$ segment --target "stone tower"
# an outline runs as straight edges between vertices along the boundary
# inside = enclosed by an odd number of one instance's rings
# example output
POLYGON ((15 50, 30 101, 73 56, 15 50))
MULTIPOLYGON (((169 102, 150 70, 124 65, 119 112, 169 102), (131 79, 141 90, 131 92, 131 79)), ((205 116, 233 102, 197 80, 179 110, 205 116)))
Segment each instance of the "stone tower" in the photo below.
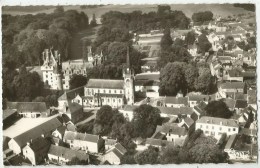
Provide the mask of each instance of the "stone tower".
POLYGON ((50 88, 50 89, 57 90, 61 90, 63 89, 62 84, 62 65, 60 57, 60 54, 58 54, 58 51, 54 51, 54 55, 52 49, 45 49, 43 53, 42 52, 43 61, 43 65, 41 66, 41 70, 43 73, 43 82, 51 87, 50 88))
POLYGON ((132 105, 134 102, 134 71, 131 67, 130 62, 129 49, 127 46, 127 55, 126 66, 123 71, 124 83, 125 92, 125 96, 127 104, 132 105))

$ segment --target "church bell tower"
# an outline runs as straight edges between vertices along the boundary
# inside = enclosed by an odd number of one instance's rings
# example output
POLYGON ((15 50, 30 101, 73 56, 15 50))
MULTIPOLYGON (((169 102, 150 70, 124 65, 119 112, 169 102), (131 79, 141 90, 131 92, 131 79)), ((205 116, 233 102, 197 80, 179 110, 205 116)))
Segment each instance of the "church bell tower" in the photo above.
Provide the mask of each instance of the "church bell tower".
POLYGON ((123 71, 124 83, 125 94, 126 102, 127 104, 132 105, 134 102, 134 71, 135 70, 131 69, 130 63, 129 48, 128 46, 127 49, 127 53, 126 66, 123 71))

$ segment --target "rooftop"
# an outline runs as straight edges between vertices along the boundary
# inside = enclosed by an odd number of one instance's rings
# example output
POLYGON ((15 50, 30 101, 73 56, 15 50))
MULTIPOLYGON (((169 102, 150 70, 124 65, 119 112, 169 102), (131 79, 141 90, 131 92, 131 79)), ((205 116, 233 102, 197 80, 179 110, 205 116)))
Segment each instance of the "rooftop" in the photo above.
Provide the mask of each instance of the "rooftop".
POLYGON ((241 82, 228 82, 220 84, 220 87, 223 89, 244 89, 245 83, 241 82))
POLYGON ((88 88, 99 88, 114 89, 123 89, 124 87, 124 82, 123 80, 119 80, 103 79, 89 79, 89 80, 86 86, 88 88))
POLYGON ((234 127, 238 127, 238 126, 235 120, 231 119, 228 119, 213 117, 204 116, 202 117, 198 120, 197 119, 196 123, 206 123, 216 125, 220 125, 234 127))
POLYGON ((69 160, 72 160, 72 158, 76 157, 80 160, 88 160, 89 156, 86 152, 82 151, 78 151, 72 150, 71 149, 60 146, 51 145, 49 150, 48 154, 51 154, 56 156, 63 157, 69 160))
POLYGON ((46 103, 44 102, 7 102, 7 109, 15 109, 19 112, 46 112, 48 110, 46 106, 46 103))

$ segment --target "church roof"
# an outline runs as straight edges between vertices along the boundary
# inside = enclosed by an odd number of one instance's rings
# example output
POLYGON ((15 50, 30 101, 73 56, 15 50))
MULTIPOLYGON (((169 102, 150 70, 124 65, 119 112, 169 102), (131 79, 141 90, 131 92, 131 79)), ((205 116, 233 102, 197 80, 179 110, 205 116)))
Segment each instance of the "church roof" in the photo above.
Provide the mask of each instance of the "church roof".
POLYGON ((97 88, 112 89, 123 89, 124 87, 124 82, 123 80, 119 80, 103 79, 90 79, 87 84, 86 87, 89 88, 97 88))

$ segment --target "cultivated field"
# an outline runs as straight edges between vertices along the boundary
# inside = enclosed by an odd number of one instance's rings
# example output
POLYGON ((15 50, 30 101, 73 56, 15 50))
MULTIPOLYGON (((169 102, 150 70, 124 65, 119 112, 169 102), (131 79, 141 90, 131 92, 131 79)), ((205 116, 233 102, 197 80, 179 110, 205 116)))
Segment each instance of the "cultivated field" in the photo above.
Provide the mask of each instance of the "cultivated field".
MULTIPOLYGON (((194 12, 202 11, 206 11, 207 10, 212 11, 215 15, 226 16, 237 14, 247 13, 251 13, 250 11, 244 10, 245 9, 235 7, 231 4, 178 4, 173 4, 175 5, 170 5, 172 10, 179 10, 183 11, 186 15, 186 16, 191 17, 194 12)), ((157 9, 157 5, 105 5, 107 6, 103 6, 94 8, 80 9, 80 6, 64 6, 64 10, 68 10, 75 9, 73 10, 84 11, 90 18, 94 13, 98 19, 101 15, 111 10, 123 12, 131 12, 135 10, 140 10, 144 12, 156 11, 157 9)), ((52 6, 37 6, 36 8, 32 6, 26 7, 13 7, 7 6, 9 7, 3 7, 2 10, 3 14, 19 15, 24 14, 50 13, 52 13, 55 8, 55 6, 51 7, 52 6)))

